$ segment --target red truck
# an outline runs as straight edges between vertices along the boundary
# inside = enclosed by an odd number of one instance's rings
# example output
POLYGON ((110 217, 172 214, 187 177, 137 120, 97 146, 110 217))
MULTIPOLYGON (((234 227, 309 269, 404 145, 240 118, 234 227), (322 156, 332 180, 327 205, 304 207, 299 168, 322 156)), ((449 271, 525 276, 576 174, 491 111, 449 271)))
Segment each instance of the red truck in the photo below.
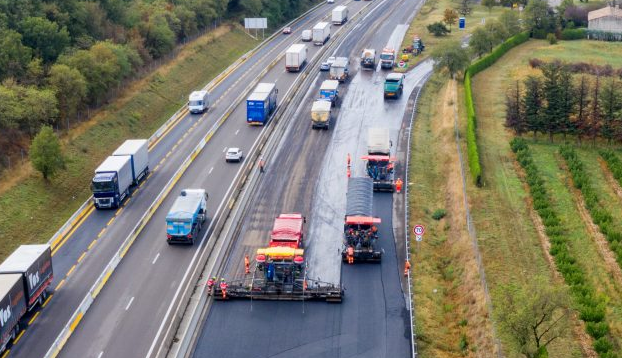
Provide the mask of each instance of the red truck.
POLYGON ((282 214, 277 217, 274 222, 273 228, 271 233, 269 247, 283 247, 300 248, 302 247, 302 243, 305 218, 300 213, 294 213, 292 214, 282 214))

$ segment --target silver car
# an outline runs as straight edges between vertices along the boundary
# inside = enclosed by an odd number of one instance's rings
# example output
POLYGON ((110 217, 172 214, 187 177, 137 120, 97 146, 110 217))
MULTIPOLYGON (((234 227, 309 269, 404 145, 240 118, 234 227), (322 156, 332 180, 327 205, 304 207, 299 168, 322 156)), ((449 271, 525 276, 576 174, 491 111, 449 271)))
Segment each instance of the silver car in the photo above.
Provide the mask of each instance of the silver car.
POLYGON ((320 71, 326 71, 330 70, 330 66, 334 63, 336 58, 334 56, 330 56, 332 57, 327 58, 327 60, 321 63, 320 67, 320 71))
POLYGON ((237 148, 229 148, 226 153, 226 154, 225 158, 226 162, 241 162, 243 157, 243 153, 241 149, 237 148))

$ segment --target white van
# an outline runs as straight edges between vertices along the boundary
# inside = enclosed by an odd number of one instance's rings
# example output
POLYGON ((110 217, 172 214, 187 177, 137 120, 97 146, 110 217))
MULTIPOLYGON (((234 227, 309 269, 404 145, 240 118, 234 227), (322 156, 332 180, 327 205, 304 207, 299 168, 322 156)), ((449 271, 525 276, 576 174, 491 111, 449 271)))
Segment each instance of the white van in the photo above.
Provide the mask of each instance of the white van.
POLYGON ((304 30, 302 31, 301 40, 307 42, 313 41, 312 40, 312 30, 304 30))
POLYGON ((195 91, 191 93, 189 97, 188 106, 189 112, 194 114, 199 113, 204 113, 209 107, 209 95, 208 91, 203 90, 201 91, 195 91))

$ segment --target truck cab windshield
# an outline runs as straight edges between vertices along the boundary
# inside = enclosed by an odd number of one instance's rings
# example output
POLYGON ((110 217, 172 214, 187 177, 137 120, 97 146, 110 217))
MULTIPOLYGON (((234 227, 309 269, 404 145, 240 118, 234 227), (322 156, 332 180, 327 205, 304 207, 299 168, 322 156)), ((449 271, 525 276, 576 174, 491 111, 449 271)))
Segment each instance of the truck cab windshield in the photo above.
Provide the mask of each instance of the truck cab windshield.
POLYGON ((112 180, 108 181, 93 181, 92 184, 92 190, 94 193, 103 192, 113 192, 114 190, 114 185, 112 180))
POLYGON ((380 58, 383 60, 391 60, 393 59, 393 55, 391 54, 381 54, 380 58))
POLYGON ((203 101, 201 100, 197 100, 199 101, 190 101, 189 104, 191 106, 201 106, 203 105, 203 101))

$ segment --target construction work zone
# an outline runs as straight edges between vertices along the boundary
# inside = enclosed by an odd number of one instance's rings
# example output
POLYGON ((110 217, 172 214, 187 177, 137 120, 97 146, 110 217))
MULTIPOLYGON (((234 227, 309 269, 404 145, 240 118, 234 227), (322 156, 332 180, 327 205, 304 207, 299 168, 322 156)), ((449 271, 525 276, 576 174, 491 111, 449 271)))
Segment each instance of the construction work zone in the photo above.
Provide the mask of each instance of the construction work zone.
POLYGON ((342 286, 309 279, 307 275, 307 269, 302 246, 303 236, 303 228, 305 219, 301 214, 296 213, 292 214, 282 214, 275 219, 268 246, 257 250, 254 269, 250 278, 231 281, 221 281, 220 285, 213 287, 213 297, 218 300, 241 299, 277 300, 291 301, 316 300, 324 300, 328 302, 341 302, 343 294, 342 286))
POLYGON ((369 178, 358 177, 348 179, 348 185, 346 209, 344 228, 344 247, 342 253, 342 261, 351 264, 358 262, 380 262, 382 257, 382 252, 378 247, 378 230, 377 225, 381 223, 381 219, 373 217, 373 181, 369 178))
POLYGON ((394 191, 394 164, 396 159, 390 156, 391 147, 390 132, 388 128, 369 128, 368 132, 367 149, 368 155, 362 157, 362 159, 367 161, 366 166, 366 171, 369 177, 373 179, 373 189, 376 191, 394 191))

